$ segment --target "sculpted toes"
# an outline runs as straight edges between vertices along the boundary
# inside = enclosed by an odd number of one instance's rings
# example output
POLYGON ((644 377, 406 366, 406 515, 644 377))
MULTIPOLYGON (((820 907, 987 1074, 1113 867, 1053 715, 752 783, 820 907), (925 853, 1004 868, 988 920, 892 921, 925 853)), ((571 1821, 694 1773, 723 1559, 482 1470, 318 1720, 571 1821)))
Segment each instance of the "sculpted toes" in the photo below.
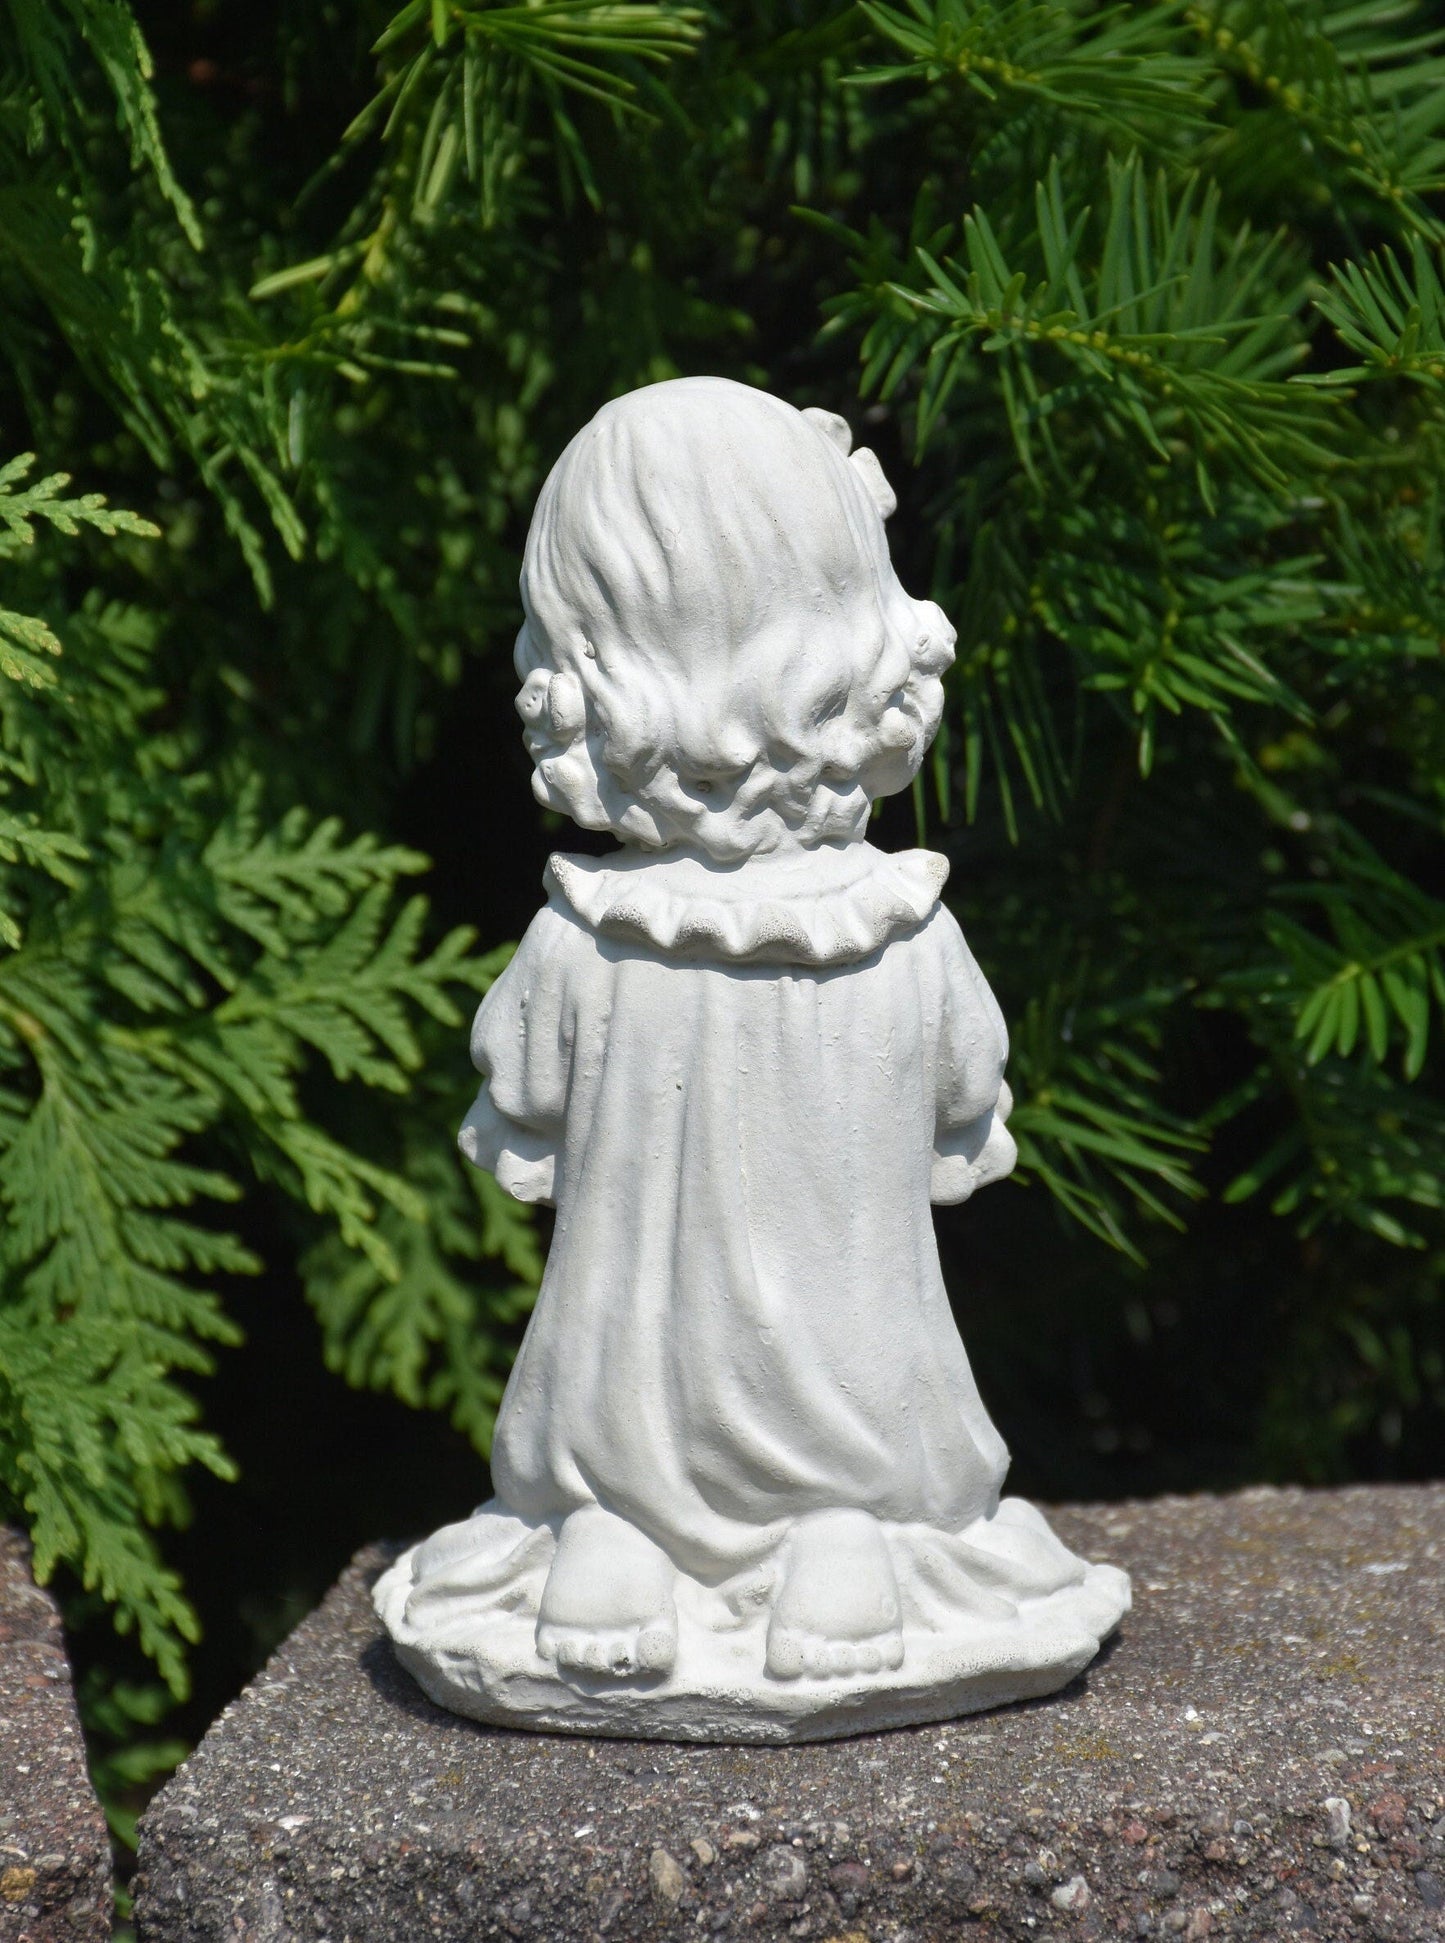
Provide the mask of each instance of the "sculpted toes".
POLYGON ((768 1638, 766 1669, 773 1678, 794 1679, 804 1676, 820 1680, 877 1672, 884 1667, 895 1671, 903 1662, 903 1643, 900 1635, 859 1641, 839 1640, 817 1635, 801 1635, 788 1629, 774 1628, 768 1638))
POLYGON ((554 1655, 558 1665, 580 1671, 600 1671, 605 1663, 600 1642, 593 1635, 559 1627, 555 1633, 554 1655))
POLYGON ((581 1672, 625 1677, 643 1671, 656 1674, 670 1670, 676 1658, 675 1629, 657 1622, 636 1633, 630 1629, 595 1630, 554 1625, 539 1625, 536 1636, 538 1656, 554 1661, 559 1667, 581 1672))
POLYGON ((636 1643, 636 1656, 638 1665, 648 1672, 665 1672, 671 1669, 676 1655, 675 1627, 663 1624, 655 1624, 642 1629, 636 1643))
POLYGON ((840 1640, 819 1639, 811 1643, 809 1654, 809 1671, 822 1678, 851 1675, 858 1670, 860 1662, 858 1648, 852 1643, 840 1640))
POLYGON ((662 1672, 671 1668, 676 1656, 676 1617, 672 1590, 673 1568, 659 1548, 640 1531, 594 1504, 572 1512, 564 1522, 541 1599, 535 1638, 539 1655, 578 1672, 624 1678, 640 1671, 662 1672))
POLYGON ((785 1629, 774 1628, 769 1631, 766 1658, 766 1669, 772 1677, 780 1679, 796 1679, 802 1676, 804 1669, 803 1642, 797 1635, 785 1629))

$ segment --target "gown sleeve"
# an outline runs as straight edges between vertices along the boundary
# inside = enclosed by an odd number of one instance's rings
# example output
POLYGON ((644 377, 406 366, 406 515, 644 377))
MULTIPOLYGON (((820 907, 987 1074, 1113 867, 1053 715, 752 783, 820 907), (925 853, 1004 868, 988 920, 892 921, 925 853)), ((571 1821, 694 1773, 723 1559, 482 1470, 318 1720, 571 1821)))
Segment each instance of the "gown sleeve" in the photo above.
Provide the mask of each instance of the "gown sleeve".
POLYGON ((952 916, 941 907, 943 974, 935 1136, 930 1198, 936 1203, 965 1202, 976 1189, 1008 1175, 1015 1163, 1018 1151, 1005 1123, 1014 1103, 1003 1075, 1008 1053, 1008 1037, 1000 1009, 952 916))
POLYGON ((494 1175, 506 1193, 524 1202, 549 1203, 555 1199, 558 1156, 564 1134, 575 1030, 571 971, 577 948, 577 925, 549 904, 535 917, 510 964, 482 999, 471 1033, 471 1056, 484 1081, 458 1133, 458 1146, 469 1161, 494 1175))

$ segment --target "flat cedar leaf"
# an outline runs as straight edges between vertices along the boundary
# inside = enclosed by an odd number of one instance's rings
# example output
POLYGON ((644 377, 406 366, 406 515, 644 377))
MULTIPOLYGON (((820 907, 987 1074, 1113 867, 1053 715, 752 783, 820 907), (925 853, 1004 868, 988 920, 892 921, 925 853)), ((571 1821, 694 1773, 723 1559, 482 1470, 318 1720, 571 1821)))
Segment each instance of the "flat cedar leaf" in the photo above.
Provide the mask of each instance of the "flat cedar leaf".
POLYGON ((71 498, 63 497, 64 488, 70 484, 70 475, 56 472, 28 485, 22 484, 32 465, 32 455, 25 455, 7 468, 8 477, 0 477, 0 529, 14 542, 29 546, 35 540, 35 520, 48 522, 64 534, 73 535, 86 525, 108 536, 123 532, 145 537, 159 537, 160 529, 152 522, 127 511, 109 506, 104 495, 95 491, 71 498))
MULTIPOLYGON (((153 1529, 184 1514, 183 1475, 198 1466, 229 1478, 235 1467, 201 1422, 190 1384, 240 1341, 213 1285, 217 1278, 260 1272, 263 1262, 216 1214, 257 1177, 279 1183, 382 1289, 398 1282, 403 1260, 384 1223, 429 1231, 428 1208, 412 1182, 350 1142, 351 1106, 338 1115, 347 1137, 304 1116, 301 1085, 318 1063, 347 1085, 407 1097, 422 1063, 421 1023, 462 1024, 462 1000, 484 990, 509 958, 508 946, 478 958, 470 930, 458 927, 429 948, 425 900, 398 893, 427 863, 417 852, 298 809, 272 814, 259 774, 228 795, 203 773, 171 774, 165 734, 154 729, 156 629, 138 627, 120 607, 86 607, 60 626, 7 610, 0 618, 0 669, 35 696, 21 715, 0 686, 7 736, 0 748, 0 1189, 0 1505, 29 1525, 42 1578, 63 1563, 104 1602, 179 1695, 197 1618, 160 1553, 153 1529), (51 672, 61 633, 68 642, 58 685, 51 672)), ((148 531, 91 495, 66 497, 62 474, 27 487, 28 459, 0 475, 0 515, 18 546, 29 546, 39 519, 64 533, 148 531)), ((458 1315, 452 1350, 458 1418, 480 1436, 499 1395, 490 1338, 463 1352, 467 1319, 458 1315)), ((536 1273, 535 1242, 493 1212, 462 1241, 453 1223, 450 1253, 536 1273)))
POLYGON ((0 670, 8 679, 42 689, 53 686, 57 678, 56 671, 42 657, 60 656, 61 644, 53 630, 43 619, 0 608, 0 670))

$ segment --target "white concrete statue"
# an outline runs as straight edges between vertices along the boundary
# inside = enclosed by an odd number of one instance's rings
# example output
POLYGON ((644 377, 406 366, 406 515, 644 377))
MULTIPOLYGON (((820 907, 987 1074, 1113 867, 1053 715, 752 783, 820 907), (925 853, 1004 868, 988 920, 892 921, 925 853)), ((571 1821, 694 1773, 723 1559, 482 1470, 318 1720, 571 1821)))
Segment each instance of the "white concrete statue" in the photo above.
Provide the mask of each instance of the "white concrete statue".
POLYGON ((938 1719, 1057 1689, 1085 1666, 1129 1605, 1125 1574, 1075 1557, 1027 1503, 1000 1497, 1008 1454, 979 1397, 942 1285, 929 1202, 959 1202, 1012 1168, 1005 1025, 954 919, 938 900, 948 865, 926 850, 887 856, 865 841, 872 802, 909 785, 937 728, 955 633, 938 607, 905 594, 891 566, 883 522, 895 501, 871 452, 853 452, 843 420, 722 379, 686 379, 649 386, 605 406, 566 449, 543 488, 524 552, 519 700, 538 800, 622 841, 606 858, 554 855, 546 871, 547 902, 477 1014, 471 1049, 484 1083, 459 1135, 463 1152, 519 1200, 556 1203, 555 1234, 539 1299, 500 1410, 491 1461, 496 1498, 400 1557, 374 1595, 402 1660, 442 1705, 496 1724, 677 1739, 783 1742, 938 1719))

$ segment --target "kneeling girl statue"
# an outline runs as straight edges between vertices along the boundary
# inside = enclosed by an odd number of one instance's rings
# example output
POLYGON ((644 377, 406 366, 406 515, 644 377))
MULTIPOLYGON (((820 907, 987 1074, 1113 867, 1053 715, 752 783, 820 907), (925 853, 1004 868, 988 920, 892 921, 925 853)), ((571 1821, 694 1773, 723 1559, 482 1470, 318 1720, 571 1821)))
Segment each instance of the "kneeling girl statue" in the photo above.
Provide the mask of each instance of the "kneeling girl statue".
POLYGON ((871 452, 852 453, 844 421, 721 379, 688 379, 649 386, 605 406, 564 451, 541 493, 525 549, 519 702, 539 800, 622 844, 607 857, 552 856, 545 905, 477 1014, 471 1049, 484 1083, 459 1135, 464 1153, 519 1200, 556 1203, 547 1273, 496 1423, 492 1501, 400 1557, 374 1595, 402 1660, 438 1702, 487 1721, 583 1732, 715 1740, 797 1740, 940 1718, 1057 1689, 1087 1664, 1129 1603, 1124 1574, 1074 1557, 1028 1504, 1000 1497, 1008 1452, 981 1403, 942 1283, 929 1202, 960 1202, 1013 1166, 1003 1018, 940 894, 947 862, 925 850, 888 856, 865 841, 872 802, 909 785, 937 728, 955 633, 936 604, 911 599, 892 570, 883 524, 894 499, 871 452))

